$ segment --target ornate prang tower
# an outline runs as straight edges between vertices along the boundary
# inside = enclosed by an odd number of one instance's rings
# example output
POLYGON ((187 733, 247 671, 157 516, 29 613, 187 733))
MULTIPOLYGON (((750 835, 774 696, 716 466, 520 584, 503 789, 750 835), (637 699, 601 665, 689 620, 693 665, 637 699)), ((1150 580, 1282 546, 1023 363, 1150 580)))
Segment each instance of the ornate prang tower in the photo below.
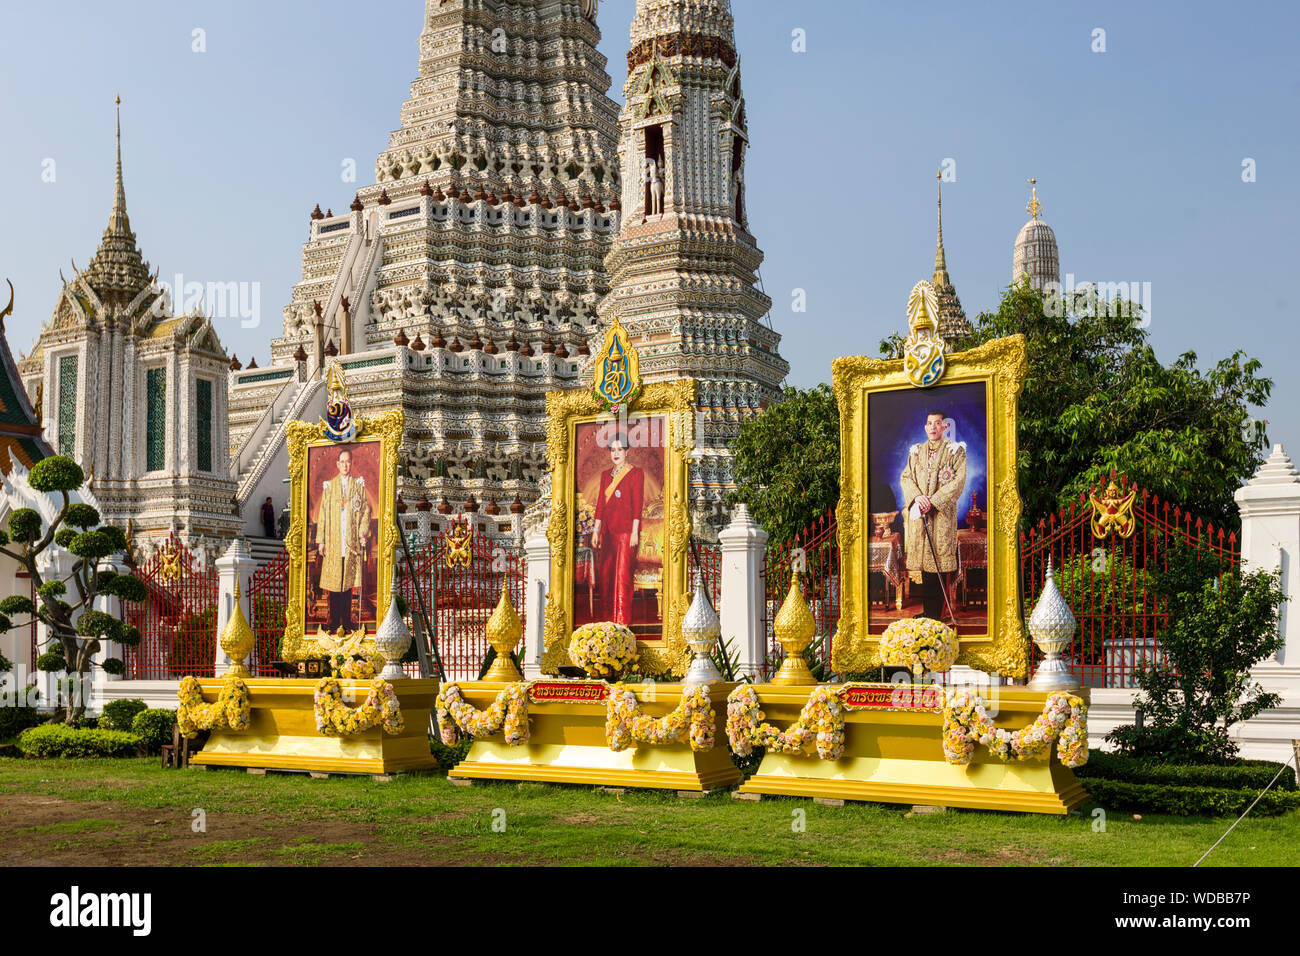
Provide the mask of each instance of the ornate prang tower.
POLYGON ((1033 190, 1031 200, 1025 209, 1032 217, 1020 230, 1013 249, 1013 267, 1012 284, 1018 283, 1028 274, 1031 287, 1043 292, 1050 282, 1060 292, 1060 267, 1057 241, 1053 231, 1040 217, 1042 206, 1036 195, 1036 179, 1030 179, 1033 190))
POLYGON ((697 513, 720 517, 727 492, 733 488, 730 448, 743 421, 779 399, 789 365, 778 355, 780 336, 763 321, 772 302, 757 286, 757 271, 764 257, 748 229, 744 177, 749 138, 730 0, 638 0, 631 34, 625 106, 620 118, 623 224, 606 263, 612 289, 599 308, 605 327, 617 315, 641 354, 641 371, 647 381, 689 377, 700 379, 700 418, 696 437, 701 453, 692 466, 692 504, 697 513))
POLYGON ((482 525, 497 532, 538 495, 538 481, 546 471, 545 398, 547 391, 576 387, 600 301, 609 289, 604 261, 618 229, 617 105, 606 95, 611 82, 600 52, 596 0, 427 0, 416 76, 387 149, 376 158, 374 183, 333 200, 338 209, 312 211, 302 258, 302 276, 284 313, 284 335, 271 343, 272 367, 237 369, 232 376, 232 469, 250 530, 256 527, 256 508, 266 495, 283 496, 284 422, 295 417, 312 420, 325 399, 322 370, 333 358, 343 367, 354 412, 366 416, 401 407, 406 415, 400 495, 423 510, 475 514, 482 525))
POLYGON ((947 351, 960 351, 961 341, 975 331, 967 319, 947 270, 942 221, 942 173, 938 173, 938 234, 934 270, 931 283, 935 290, 939 306, 939 334, 944 339, 947 351))

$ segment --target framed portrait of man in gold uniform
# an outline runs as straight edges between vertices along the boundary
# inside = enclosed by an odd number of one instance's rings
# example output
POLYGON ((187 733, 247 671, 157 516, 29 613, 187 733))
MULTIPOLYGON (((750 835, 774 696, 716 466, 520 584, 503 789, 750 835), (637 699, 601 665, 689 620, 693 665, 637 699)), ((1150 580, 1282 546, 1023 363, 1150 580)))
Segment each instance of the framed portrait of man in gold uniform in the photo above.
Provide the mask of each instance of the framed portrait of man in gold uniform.
POLYGON ((324 423, 290 422, 288 428, 291 521, 285 541, 290 563, 286 626, 281 655, 285 661, 326 654, 338 649, 372 652, 372 639, 388 608, 396 545, 395 504, 398 456, 404 421, 403 413, 396 409, 374 418, 359 418, 349 441, 335 441, 324 423))
POLYGON ((878 642, 885 628, 896 620, 925 616, 954 627, 959 641, 958 663, 1012 677, 1024 677, 1029 662, 1019 597, 1018 528, 1021 506, 1017 480, 1017 404, 1027 370, 1023 335, 993 340, 971 350, 936 357, 931 383, 918 388, 905 360, 842 357, 833 362, 833 385, 841 418, 841 495, 837 517, 843 585, 840 622, 833 644, 833 666, 838 673, 860 673, 880 665, 878 642))

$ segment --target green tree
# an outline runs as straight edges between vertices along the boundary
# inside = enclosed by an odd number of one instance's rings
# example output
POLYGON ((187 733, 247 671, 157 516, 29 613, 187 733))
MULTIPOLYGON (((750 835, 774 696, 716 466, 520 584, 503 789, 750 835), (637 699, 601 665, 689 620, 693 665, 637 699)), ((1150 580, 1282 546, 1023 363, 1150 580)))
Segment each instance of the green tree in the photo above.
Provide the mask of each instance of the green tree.
POLYGON ((839 410, 829 384, 820 384, 809 390, 786 387, 783 401, 765 410, 763 414, 744 423, 733 449, 736 489, 730 500, 746 503, 757 522, 769 533, 773 542, 787 541, 838 502, 840 470, 839 443, 839 410))
POLYGON ((1161 595, 1170 620, 1157 637, 1163 660, 1139 672, 1135 706, 1144 713, 1144 726, 1127 725, 1115 728, 1108 737, 1123 753, 1181 763, 1223 762, 1236 756, 1237 747, 1227 733, 1231 727, 1279 704, 1280 695, 1264 691, 1251 677, 1250 668, 1276 652, 1284 643, 1278 627, 1279 607, 1284 600, 1278 571, 1259 570, 1244 574, 1235 569, 1220 573, 1219 560, 1209 549, 1185 544, 1170 551, 1167 569, 1156 578, 1156 592, 1161 595))
POLYGON ((1232 494, 1262 463, 1268 442, 1262 423, 1251 421, 1249 408, 1266 404, 1273 381, 1260 376, 1261 363, 1239 351, 1201 372, 1195 352, 1185 352, 1167 366, 1157 359, 1137 305, 1091 299, 1062 305, 1023 283, 1007 288, 997 312, 980 314, 969 348, 1003 335, 1026 335, 1029 370, 1020 403, 1018 468, 1026 524, 1034 523, 1095 486, 1104 484, 1114 469, 1141 487, 1221 526, 1235 526, 1239 519, 1232 494))
MULTIPOLYGON (((1097 298, 1091 291, 1063 298, 1046 296, 1023 282, 1008 287, 997 310, 978 315, 975 333, 962 344, 969 349, 999 337, 1023 333, 1027 340, 1028 374, 1019 405, 1018 460, 1024 524, 1030 526, 1096 486, 1103 486, 1115 470, 1146 490, 1220 526, 1234 527, 1240 522, 1232 494, 1263 462, 1268 445, 1264 423, 1251 419, 1250 407, 1263 407, 1271 393, 1272 379, 1260 376, 1261 362, 1238 351, 1202 372, 1195 352, 1185 352, 1167 366, 1156 358, 1140 305, 1097 298)), ((903 338, 895 335, 879 343, 882 355, 900 358, 903 338)))
MULTIPOLYGON (((42 530, 42 518, 36 510, 23 508, 10 513, 7 533, 0 530, 0 552, 16 560, 29 574, 38 594, 38 603, 23 595, 13 595, 0 602, 0 633, 13 628, 13 615, 33 615, 46 626, 49 640, 36 663, 39 670, 64 672, 69 675, 65 707, 65 721, 72 724, 83 715, 86 703, 81 689, 94 663, 92 658, 109 640, 124 646, 137 646, 142 638, 139 631, 93 606, 97 597, 107 594, 134 603, 145 599, 146 589, 141 579, 100 567, 100 561, 126 549, 125 532, 113 525, 101 525, 99 512, 89 504, 70 502, 69 492, 81 488, 85 476, 80 466, 70 458, 57 456, 38 461, 29 472, 28 483, 35 491, 61 495, 62 503, 49 527, 42 530), (37 559, 53 545, 68 550, 76 559, 67 578, 44 579, 37 559), (75 600, 67 601, 70 586, 75 600)), ((99 666, 108 673, 122 673, 125 665, 120 658, 108 657, 99 666)))

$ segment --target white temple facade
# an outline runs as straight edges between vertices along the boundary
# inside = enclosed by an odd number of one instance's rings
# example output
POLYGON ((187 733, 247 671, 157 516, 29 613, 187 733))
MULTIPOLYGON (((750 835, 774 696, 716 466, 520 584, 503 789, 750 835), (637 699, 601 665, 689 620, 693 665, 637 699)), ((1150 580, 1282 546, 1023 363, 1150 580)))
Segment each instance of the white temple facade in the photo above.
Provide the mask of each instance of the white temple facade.
POLYGON ((730 450, 742 423, 779 398, 789 367, 778 352, 780 337, 766 320, 772 301, 759 287, 758 270, 764 256, 749 230, 744 178, 750 136, 729 0, 638 0, 631 32, 626 100, 620 119, 623 222, 607 263, 612 289, 599 308, 604 326, 618 316, 640 354, 641 372, 647 382, 688 377, 700 380, 697 456, 692 464, 691 495, 694 512, 720 524, 728 491, 734 489, 730 450))
POLYGON ((234 483, 227 477, 227 357, 210 320, 197 311, 177 317, 144 261, 129 223, 123 181, 119 114, 116 179, 110 220, 93 260, 65 281, 51 320, 45 324, 32 351, 16 366, 52 450, 77 461, 89 476, 103 521, 128 529, 139 553, 147 552, 175 531, 192 547, 230 537, 240 525, 233 509, 234 483))
POLYGON ((429 0, 419 47, 419 70, 388 148, 376 161, 375 184, 362 188, 341 215, 315 209, 302 255, 302 277, 284 311, 283 335, 270 343, 271 365, 231 371, 230 466, 247 532, 260 535, 258 509, 268 494, 279 508, 288 467, 283 424, 290 418, 314 420, 324 409, 323 367, 335 359, 342 365, 354 413, 364 416, 400 406, 407 420, 399 496, 447 516, 469 512, 488 533, 508 530, 538 493, 538 481, 546 470, 545 394, 575 386, 596 320, 595 307, 609 289, 604 260, 620 224, 617 106, 606 95, 611 82, 597 47, 596 4, 549 0, 429 0))

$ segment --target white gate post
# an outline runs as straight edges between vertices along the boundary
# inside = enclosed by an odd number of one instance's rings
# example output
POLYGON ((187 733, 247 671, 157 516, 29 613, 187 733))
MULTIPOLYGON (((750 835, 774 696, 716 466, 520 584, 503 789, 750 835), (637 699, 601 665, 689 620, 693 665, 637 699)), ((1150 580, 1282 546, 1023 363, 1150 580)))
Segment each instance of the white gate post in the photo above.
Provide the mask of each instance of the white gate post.
POLYGON ((1279 629, 1285 642, 1274 658, 1252 667, 1252 674, 1267 691, 1282 694, 1282 704, 1231 730, 1242 743, 1242 756, 1284 761, 1292 755, 1291 741, 1300 737, 1300 605, 1300 580, 1297 575, 1297 563, 1300 559, 1300 475, 1279 443, 1255 476, 1234 494, 1242 519, 1241 555, 1243 571, 1280 568, 1282 593, 1288 600, 1280 606, 1279 629))
POLYGON ((764 607, 765 595, 763 571, 768 534, 755 522, 744 504, 740 503, 734 507, 730 524, 718 535, 721 548, 721 588, 720 603, 721 641, 735 641, 738 676, 745 674, 758 678, 767 655, 764 607))
MULTIPOLYGON (((257 564, 245 548, 242 538, 236 536, 224 552, 214 563, 218 573, 218 610, 214 670, 215 677, 221 677, 230 666, 230 659, 220 647, 220 638, 233 613, 235 600, 234 596, 237 583, 253 572, 257 564)), ((241 599, 246 596, 241 590, 241 599)))
POLYGON ((532 535, 525 540, 524 549, 526 558, 525 629, 524 676, 531 681, 541 676, 541 662, 544 649, 545 611, 546 596, 550 589, 550 544, 545 532, 546 523, 542 522, 532 535))

